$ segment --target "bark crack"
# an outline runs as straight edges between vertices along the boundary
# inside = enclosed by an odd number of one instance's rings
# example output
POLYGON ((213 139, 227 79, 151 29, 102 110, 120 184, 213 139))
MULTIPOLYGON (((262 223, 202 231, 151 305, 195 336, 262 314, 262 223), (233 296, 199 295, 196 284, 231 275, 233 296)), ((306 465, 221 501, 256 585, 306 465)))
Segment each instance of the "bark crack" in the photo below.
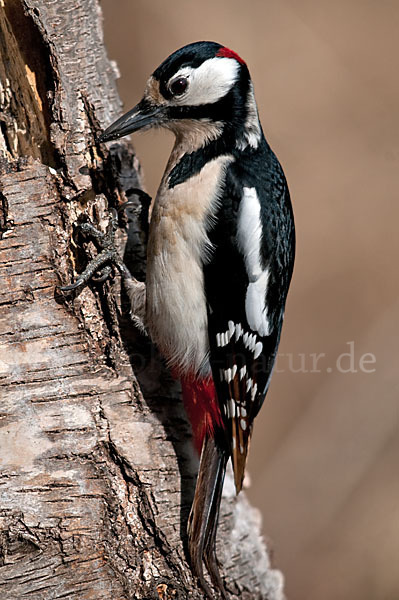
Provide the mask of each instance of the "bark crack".
POLYGON ((41 159, 43 163, 55 167, 57 162, 54 148, 50 139, 50 128, 52 120, 50 98, 54 97, 56 74, 49 59, 49 51, 34 21, 24 10, 22 3, 17 0, 7 0, 0 9, 0 57, 0 79, 3 93, 1 101, 3 154, 13 159, 21 155, 28 155, 41 159), (11 90, 7 89, 7 80, 11 85, 11 90))

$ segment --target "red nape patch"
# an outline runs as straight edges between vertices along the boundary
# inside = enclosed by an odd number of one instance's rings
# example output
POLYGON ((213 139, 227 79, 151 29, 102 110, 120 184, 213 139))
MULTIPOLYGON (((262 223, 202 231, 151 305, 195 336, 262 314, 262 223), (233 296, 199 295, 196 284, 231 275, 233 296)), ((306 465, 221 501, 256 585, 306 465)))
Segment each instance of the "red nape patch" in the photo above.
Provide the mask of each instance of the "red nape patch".
POLYGON ((216 427, 224 427, 216 394, 214 383, 212 377, 200 379, 189 375, 181 378, 183 400, 184 406, 192 427, 195 447, 200 455, 203 442, 206 433, 212 434, 216 427))
POLYGON ((232 58, 236 59, 239 63, 243 64, 247 64, 245 62, 237 53, 230 49, 226 47, 221 47, 215 56, 220 57, 232 58))

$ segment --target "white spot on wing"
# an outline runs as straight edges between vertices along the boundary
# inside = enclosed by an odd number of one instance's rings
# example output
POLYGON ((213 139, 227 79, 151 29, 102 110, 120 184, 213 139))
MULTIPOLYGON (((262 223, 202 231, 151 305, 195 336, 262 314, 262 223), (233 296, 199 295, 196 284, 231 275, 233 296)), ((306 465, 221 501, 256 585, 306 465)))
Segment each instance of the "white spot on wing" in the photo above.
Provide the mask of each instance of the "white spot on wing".
POLYGON ((256 340, 256 336, 254 335, 250 335, 248 341, 249 349, 253 352, 255 348, 256 340))
POLYGON ((262 342, 257 342, 255 346, 254 353, 254 359, 257 359, 261 353, 263 348, 263 346, 262 342))
POLYGON ((240 323, 236 325, 235 338, 237 342, 238 340, 242 334, 243 333, 243 329, 241 323, 240 323))
POLYGON ((227 410, 229 419, 230 418, 234 418, 235 416, 235 404, 234 400, 230 399, 229 398, 227 406, 228 408, 227 410))
POLYGON ((232 379, 232 376, 231 369, 229 368, 224 371, 225 375, 225 379, 228 384, 232 379))
POLYGON ((249 280, 245 303, 245 309, 248 323, 253 331, 257 331, 259 335, 264 336, 271 334, 267 315, 266 296, 269 273, 267 269, 262 268, 260 255, 262 230, 260 216, 260 205, 255 188, 244 187, 244 192, 241 201, 239 210, 237 240, 240 249, 243 255, 249 280))

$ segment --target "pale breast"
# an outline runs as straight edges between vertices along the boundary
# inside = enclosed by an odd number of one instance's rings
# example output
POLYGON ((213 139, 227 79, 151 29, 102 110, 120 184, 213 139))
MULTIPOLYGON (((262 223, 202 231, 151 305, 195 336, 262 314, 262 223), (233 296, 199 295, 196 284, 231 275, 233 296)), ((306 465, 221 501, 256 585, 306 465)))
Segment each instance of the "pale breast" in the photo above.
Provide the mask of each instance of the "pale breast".
POLYGON ((203 264, 212 249, 207 234, 210 221, 217 212, 219 193, 223 184, 225 167, 231 159, 227 157, 218 157, 205 165, 200 172, 184 182, 169 189, 166 183, 167 177, 166 173, 157 195, 152 212, 149 237, 147 267, 147 321, 151 336, 173 369, 181 373, 194 372, 209 373, 208 350, 208 326, 203 274, 203 264))

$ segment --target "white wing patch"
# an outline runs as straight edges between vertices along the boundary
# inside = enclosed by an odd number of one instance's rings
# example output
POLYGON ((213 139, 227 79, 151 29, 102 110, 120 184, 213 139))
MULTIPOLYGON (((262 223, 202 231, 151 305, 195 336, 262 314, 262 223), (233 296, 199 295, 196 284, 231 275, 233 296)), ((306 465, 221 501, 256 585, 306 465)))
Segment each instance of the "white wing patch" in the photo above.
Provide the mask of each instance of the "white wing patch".
POLYGON ((216 102, 226 95, 230 90, 236 81, 239 69, 239 65, 236 61, 229 58, 218 57, 214 57, 203 62, 198 68, 184 67, 177 72, 169 82, 170 83, 182 76, 188 78, 189 82, 187 90, 182 96, 174 98, 173 102, 178 105, 188 105, 192 106, 204 104, 211 104, 216 102))
POLYGON ((262 269, 260 253, 262 230, 260 216, 260 205, 255 188, 244 187, 243 194, 239 209, 237 239, 239 247, 243 255, 249 280, 245 302, 245 310, 248 323, 252 330, 257 332, 261 337, 270 335, 270 326, 267 314, 266 296, 269 274, 268 269, 262 269))
POLYGON ((245 307, 248 323, 253 330, 258 332, 262 336, 269 335, 269 324, 267 316, 267 309, 265 302, 268 279, 268 270, 265 270, 256 281, 249 283, 245 301, 245 307))

